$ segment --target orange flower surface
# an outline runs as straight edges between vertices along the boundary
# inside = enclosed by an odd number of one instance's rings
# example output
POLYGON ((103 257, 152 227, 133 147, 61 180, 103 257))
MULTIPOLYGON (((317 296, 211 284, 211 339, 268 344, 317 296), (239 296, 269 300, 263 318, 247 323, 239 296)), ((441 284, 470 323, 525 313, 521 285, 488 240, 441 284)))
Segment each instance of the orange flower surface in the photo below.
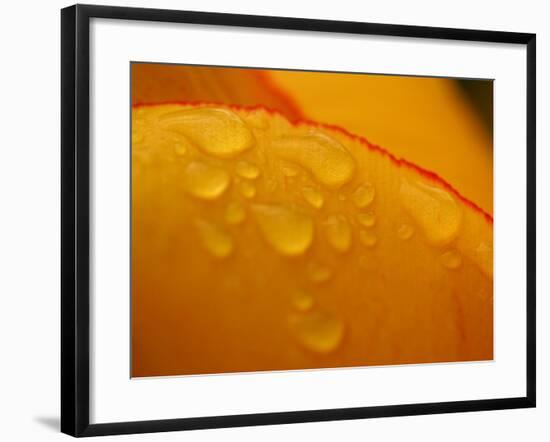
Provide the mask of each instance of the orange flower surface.
MULTIPOLYGON (((344 128, 300 119, 294 107, 273 87, 257 92, 279 104, 279 113, 242 101, 245 93, 233 84, 228 104, 220 95, 198 94, 189 101, 219 104, 151 104, 132 107, 132 376, 152 376, 479 360, 493 358, 492 252, 493 248, 493 217, 436 174, 402 160, 344 128)), ((176 100, 177 81, 166 83, 170 93, 152 92, 160 87, 154 81, 142 90, 137 76, 133 78, 135 101, 152 103, 176 100)), ((298 93, 291 95, 309 116, 314 106, 298 93)), ((357 110, 349 103, 330 117, 350 115, 357 110)), ((330 116, 331 109, 319 109, 320 115, 330 116)), ((395 119, 394 127, 409 123, 395 119)))

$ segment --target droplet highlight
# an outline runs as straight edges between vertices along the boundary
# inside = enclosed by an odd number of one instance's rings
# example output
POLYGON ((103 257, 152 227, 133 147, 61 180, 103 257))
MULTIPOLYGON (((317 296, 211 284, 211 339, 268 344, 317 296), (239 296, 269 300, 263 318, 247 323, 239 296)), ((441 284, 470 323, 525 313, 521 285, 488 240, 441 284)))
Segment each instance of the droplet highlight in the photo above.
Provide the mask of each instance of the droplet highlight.
POLYGON ((285 206, 257 204, 252 207, 253 213, 263 236, 267 243, 271 245, 278 253, 288 256, 295 256, 303 254, 312 244, 314 236, 314 226, 313 221, 309 216, 302 212, 285 206))
POLYGON ((205 200, 214 200, 218 198, 225 192, 229 185, 230 181, 230 176, 224 169, 201 162, 197 161, 193 161, 186 166, 182 175, 182 184, 187 193, 197 198, 205 200))

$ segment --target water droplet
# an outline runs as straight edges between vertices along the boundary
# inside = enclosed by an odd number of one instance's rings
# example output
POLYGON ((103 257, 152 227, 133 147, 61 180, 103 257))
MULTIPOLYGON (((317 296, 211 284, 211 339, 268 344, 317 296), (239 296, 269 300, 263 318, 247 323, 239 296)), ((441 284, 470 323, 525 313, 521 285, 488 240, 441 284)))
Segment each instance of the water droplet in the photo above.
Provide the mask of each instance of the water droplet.
POLYGON ((353 200, 355 204, 358 208, 364 208, 371 204, 374 199, 375 195, 375 190, 373 185, 367 182, 365 182, 356 189, 352 196, 353 200))
POLYGON ((376 222, 376 219, 375 215, 373 211, 369 211, 369 212, 357 214, 357 218, 359 222, 359 223, 366 227, 370 227, 374 226, 376 222))
POLYGON ((332 215, 324 222, 325 231, 329 242, 335 250, 342 253, 348 251, 351 245, 351 228, 345 216, 341 215, 332 215))
POLYGON ((369 230, 362 230, 360 233, 360 240, 363 245, 367 247, 374 247, 377 243, 377 238, 374 232, 369 230))
POLYGON ((253 206, 253 212, 257 221, 264 239, 278 252, 284 255, 290 256, 294 256, 302 254, 307 250, 313 241, 314 233, 314 227, 312 219, 307 215, 299 211, 283 206, 258 204, 253 206))
POLYGON ((442 262, 444 266, 450 269, 456 269, 461 266, 462 260, 460 254, 453 250, 452 250, 444 252, 441 256, 442 262))
POLYGON ((228 224, 234 225, 239 224, 245 220, 246 216, 246 212, 244 208, 240 203, 236 202, 231 202, 227 207, 225 213, 225 219, 228 224))
POLYGON ((294 315, 289 318, 289 325, 294 335, 302 346, 311 351, 318 353, 329 353, 337 349, 341 343, 344 335, 345 328, 343 322, 333 315, 322 311, 313 311, 302 314, 294 315))
POLYGON ((292 303, 296 310, 304 312, 309 310, 313 307, 314 303, 314 298, 310 294, 302 290, 298 290, 294 292, 292 299, 292 303))
POLYGON ((398 237, 402 240, 407 240, 411 238, 413 236, 414 232, 414 228, 408 224, 404 224, 399 227, 399 228, 397 232, 398 237))
POLYGON ((305 200, 313 207, 317 209, 321 208, 324 204, 324 200, 323 196, 320 191, 312 187, 307 186, 302 189, 302 194, 305 200))
POLYGON ((201 239, 206 249, 214 256, 218 258, 224 258, 230 255, 233 250, 233 241, 230 235, 218 226, 209 222, 202 220, 195 220, 195 224, 198 230, 201 239))
POLYGON ((252 180, 257 178, 260 174, 260 169, 256 165, 249 163, 245 161, 239 161, 236 166, 235 170, 237 174, 243 178, 252 180))
POLYGON ((223 169, 197 161, 193 161, 186 166, 182 178, 183 188, 191 195, 197 198, 208 200, 214 200, 221 196, 229 186, 230 180, 229 174, 223 169))
POLYGON ((310 280, 315 283, 321 283, 329 280, 332 275, 331 269, 324 265, 316 262, 312 262, 308 264, 307 270, 310 280))
POLYGON ((400 191, 401 200, 404 207, 420 226, 426 238, 431 244, 441 246, 445 245, 451 242, 458 234, 462 218, 462 211, 452 195, 444 189, 419 181, 413 184, 407 180, 402 180, 400 191))
POLYGON ((340 142, 320 132, 313 132, 306 135, 280 138, 272 143, 272 149, 276 155, 285 160, 293 162, 306 169, 321 183, 329 187, 337 188, 349 181, 353 176, 355 168, 355 161, 340 142))
POLYGON ((256 194, 256 189, 255 187, 252 183, 244 181, 240 183, 239 184, 239 189, 241 193, 244 197, 249 199, 253 198, 256 194))
POLYGON ((216 157, 227 158, 235 157, 253 146, 254 140, 252 133, 240 117, 235 113, 227 109, 217 108, 198 108, 196 109, 184 109, 168 113, 159 117, 159 121, 164 128, 183 134, 194 144, 205 152, 216 157))

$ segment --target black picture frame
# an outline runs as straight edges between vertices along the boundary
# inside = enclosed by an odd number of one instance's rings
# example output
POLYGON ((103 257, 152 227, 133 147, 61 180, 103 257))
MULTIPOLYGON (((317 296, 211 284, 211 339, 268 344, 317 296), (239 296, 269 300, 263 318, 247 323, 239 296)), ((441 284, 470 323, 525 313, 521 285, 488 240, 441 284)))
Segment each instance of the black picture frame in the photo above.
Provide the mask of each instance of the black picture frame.
POLYGON ((535 407, 536 401, 536 338, 535 333, 536 291, 536 180, 535 176, 536 146, 536 34, 383 24, 199 12, 86 5, 75 5, 61 10, 61 431, 76 437, 277 424, 475 411, 535 407), (90 118, 89 105, 90 29, 89 25, 92 18, 102 18, 289 30, 320 31, 334 33, 458 40, 473 42, 511 43, 526 46, 527 100, 527 238, 527 277, 526 282, 527 294, 526 391, 524 396, 508 398, 366 407, 185 418, 177 419, 90 424, 90 344, 90 257, 90 159, 89 154, 90 118))

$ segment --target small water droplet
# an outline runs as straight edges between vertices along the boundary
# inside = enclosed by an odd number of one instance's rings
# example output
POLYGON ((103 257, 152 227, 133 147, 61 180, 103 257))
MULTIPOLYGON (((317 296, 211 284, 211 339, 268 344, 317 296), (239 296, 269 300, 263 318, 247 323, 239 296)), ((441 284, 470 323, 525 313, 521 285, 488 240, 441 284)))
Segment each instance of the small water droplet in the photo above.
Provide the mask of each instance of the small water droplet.
POLYGON ((472 259, 478 266, 483 273, 487 276, 491 278, 493 277, 493 249, 492 245, 482 242, 476 248, 473 253, 474 254, 470 253, 469 256, 472 255, 472 259))
POLYGON ((236 225, 241 223, 245 220, 246 216, 246 212, 244 208, 240 203, 236 202, 231 202, 227 207, 225 213, 225 219, 228 224, 236 225))
POLYGON ((397 232, 398 237, 402 240, 406 240, 410 239, 413 236, 414 232, 414 228, 410 225, 406 224, 402 224, 399 228, 397 232))
POLYGON ((351 229, 348 221, 344 215, 330 215, 324 223, 326 235, 329 242, 335 250, 342 253, 348 251, 351 245, 351 229))
POLYGON ((287 161, 293 162, 307 170, 321 183, 329 187, 337 188, 349 181, 353 176, 355 169, 355 162, 353 158, 341 143, 321 132, 313 132, 308 134, 299 136, 283 137, 276 140, 272 143, 272 149, 275 154, 281 158, 287 161))
POLYGON ((253 212, 265 240, 278 252, 284 255, 291 256, 301 255, 307 250, 312 243, 314 235, 314 227, 312 219, 303 212, 285 206, 257 204, 253 206, 253 212))
POLYGON ((302 189, 302 194, 305 200, 314 208, 319 209, 323 206, 324 202, 323 196, 319 190, 312 187, 307 186, 302 189))
POLYGON ((182 183, 185 190, 191 195, 197 198, 207 200, 214 200, 218 198, 225 192, 229 185, 230 181, 229 174, 223 169, 204 163, 197 161, 193 161, 185 167, 182 178, 182 183))
POLYGON ((235 167, 236 173, 243 178, 252 180, 257 178, 260 174, 260 169, 256 165, 249 163, 245 161, 239 161, 235 167))
POLYGON ((307 270, 310 280, 315 283, 321 283, 329 280, 332 275, 332 272, 330 268, 322 264, 316 262, 312 262, 308 264, 307 270))
POLYGON ((377 238, 374 232, 369 230, 362 230, 360 233, 360 240, 363 245, 367 247, 374 247, 377 243, 377 238))
POLYGON ((289 325, 294 335, 302 346, 311 351, 318 353, 329 353, 337 349, 341 343, 343 339, 345 328, 343 321, 331 314, 321 311, 312 311, 301 314, 293 315, 289 318, 289 325))
POLYGON ((462 259, 459 253, 454 250, 450 250, 445 252, 441 255, 442 262, 444 266, 450 269, 456 269, 461 266, 462 260, 462 259))
POLYGON ((374 199, 375 195, 375 189, 373 185, 367 182, 365 182, 356 189, 352 196, 353 200, 355 204, 358 208, 364 208, 371 204, 374 199))
POLYGON ((254 142, 253 134, 241 118, 235 113, 227 109, 217 108, 205 108, 186 109, 170 112, 159 117, 160 124, 165 128, 182 134, 203 151, 211 155, 222 158, 233 158, 253 146, 254 142))
POLYGON ((314 304, 314 299, 312 295, 307 292, 300 290, 296 290, 293 295, 292 300, 293 305, 296 310, 304 312, 310 310, 314 304))
POLYGON ((374 226, 376 222, 376 219, 375 215, 373 211, 368 211, 370 212, 363 213, 359 213, 357 216, 359 223, 366 227, 370 227, 374 226))
POLYGON ((246 181, 242 181, 244 182, 239 183, 239 189, 241 193, 244 197, 249 199, 253 198, 256 194, 256 190, 255 186, 251 183, 246 181))
POLYGON ((451 194, 445 190, 434 185, 419 181, 412 183, 405 179, 403 179, 401 184, 400 191, 401 200, 404 207, 420 226, 427 240, 433 245, 442 246, 451 242, 458 234, 462 218, 462 212, 460 207, 451 194))
POLYGON ((233 241, 230 235, 220 227, 206 221, 198 219, 199 220, 195 220, 195 224, 198 230, 199 235, 206 250, 210 252, 211 255, 218 258, 224 258, 230 255, 233 250, 233 241))

